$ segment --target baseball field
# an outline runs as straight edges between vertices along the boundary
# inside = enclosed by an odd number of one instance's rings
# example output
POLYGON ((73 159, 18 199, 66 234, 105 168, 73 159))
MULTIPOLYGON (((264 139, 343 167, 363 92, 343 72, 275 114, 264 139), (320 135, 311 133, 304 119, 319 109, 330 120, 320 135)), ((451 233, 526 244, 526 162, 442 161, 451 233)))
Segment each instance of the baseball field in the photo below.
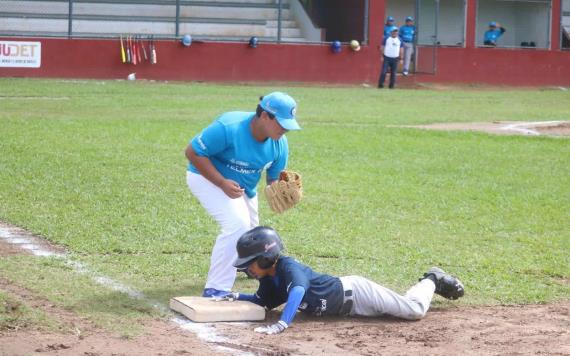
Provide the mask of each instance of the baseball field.
MULTIPOLYGON (((355 87, 220 85, 199 83, 2 79, 0 88, 0 355, 39 353, 78 355, 137 354, 204 354, 208 353, 297 354, 499 354, 570 353, 570 139, 565 136, 537 135, 495 135, 483 132, 425 130, 405 126, 452 123, 570 121, 570 92, 554 88, 512 90, 508 88, 466 87, 392 91, 355 87), (429 314, 423 321, 407 322, 391 319, 298 318, 286 332, 275 337, 253 334, 254 324, 181 325, 174 322, 167 308, 169 297, 202 293, 217 226, 190 193, 185 183, 186 160, 183 150, 194 135, 223 112, 234 110, 253 111, 261 95, 273 90, 286 91, 299 102, 298 117, 303 130, 287 134, 291 151, 289 166, 303 175, 305 197, 297 207, 279 216, 270 211, 264 199, 260 199, 260 221, 279 230, 288 253, 318 271, 336 275, 362 275, 402 293, 434 264, 459 277, 465 285, 466 297, 452 303, 436 296, 429 314)), ((240 275, 235 290, 254 292, 257 283, 240 275)), ((279 318, 274 311, 268 318, 279 318)))

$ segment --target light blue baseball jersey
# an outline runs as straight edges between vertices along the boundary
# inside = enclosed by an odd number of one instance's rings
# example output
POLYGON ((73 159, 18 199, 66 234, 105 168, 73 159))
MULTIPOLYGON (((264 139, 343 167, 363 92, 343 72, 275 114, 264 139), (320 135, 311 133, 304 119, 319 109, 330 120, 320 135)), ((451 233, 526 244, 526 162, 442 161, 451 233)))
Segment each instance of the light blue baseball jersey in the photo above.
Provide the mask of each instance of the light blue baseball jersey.
POLYGON ((409 43, 413 42, 415 34, 415 26, 413 25, 403 25, 405 26, 401 26, 399 31, 399 35, 403 42, 407 42, 409 43))
MULTIPOLYGON (((288 157, 288 143, 286 137, 282 136, 278 141, 268 138, 262 142, 258 142, 253 136, 250 125, 256 113, 252 112, 229 112, 223 114, 194 138, 190 142, 195 153, 199 156, 208 157, 223 177, 236 181, 245 191, 246 195, 251 198, 257 194, 256 188, 264 169, 267 169, 267 174, 270 180, 278 180, 280 172, 286 168, 288 157)), ((190 162, 187 170, 199 174, 199 170, 190 162)))
POLYGON ((503 27, 496 29, 491 29, 485 32, 484 37, 484 41, 488 41, 494 43, 501 37, 506 30, 503 27))
POLYGON ((394 28, 394 25, 389 25, 385 24, 384 29, 384 38, 389 37, 390 35, 390 31, 393 26, 394 28))

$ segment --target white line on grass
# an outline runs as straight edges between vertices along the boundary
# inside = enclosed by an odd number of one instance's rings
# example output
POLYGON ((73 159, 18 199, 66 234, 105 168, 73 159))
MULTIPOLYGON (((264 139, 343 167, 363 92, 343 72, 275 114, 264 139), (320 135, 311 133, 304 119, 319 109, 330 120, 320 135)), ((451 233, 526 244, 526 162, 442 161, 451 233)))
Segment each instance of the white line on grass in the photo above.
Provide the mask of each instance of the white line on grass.
MULTIPOLYGON (((21 229, 10 226, 0 222, 0 238, 6 242, 15 245, 24 250, 30 251, 33 255, 41 257, 54 257, 62 260, 75 271, 80 274, 89 275, 94 282, 112 290, 126 294, 133 299, 142 300, 162 312, 166 314, 170 313, 169 309, 164 304, 146 297, 143 293, 101 274, 91 270, 88 266, 81 262, 72 259, 68 254, 56 251, 41 239, 32 235, 21 229)), ((195 323, 181 316, 173 316, 169 320, 183 329, 196 334, 198 338, 208 343, 220 343, 231 344, 229 339, 217 333, 217 329, 210 324, 199 323, 195 323)), ((241 350, 225 346, 216 345, 216 350, 227 352, 236 355, 251 355, 251 353, 246 353, 241 350)))

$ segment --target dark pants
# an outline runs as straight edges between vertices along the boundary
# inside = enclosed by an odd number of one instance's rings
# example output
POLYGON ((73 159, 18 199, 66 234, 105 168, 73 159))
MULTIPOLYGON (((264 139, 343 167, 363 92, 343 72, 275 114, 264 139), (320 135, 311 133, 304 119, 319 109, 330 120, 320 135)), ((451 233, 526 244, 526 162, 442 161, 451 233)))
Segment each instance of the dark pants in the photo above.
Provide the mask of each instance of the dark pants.
POLYGON ((398 65, 399 59, 397 58, 388 57, 384 55, 384 59, 381 73, 378 84, 378 88, 383 88, 386 77, 388 70, 390 70, 390 82, 389 87, 393 89, 396 81, 396 73, 398 65))

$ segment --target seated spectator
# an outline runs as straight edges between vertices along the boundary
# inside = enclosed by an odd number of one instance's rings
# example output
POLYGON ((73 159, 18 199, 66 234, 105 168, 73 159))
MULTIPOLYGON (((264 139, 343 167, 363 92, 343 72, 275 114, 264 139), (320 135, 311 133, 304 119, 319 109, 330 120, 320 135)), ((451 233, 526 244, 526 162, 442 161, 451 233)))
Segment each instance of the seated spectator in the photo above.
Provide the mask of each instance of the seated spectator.
POLYGON ((498 23, 493 21, 489 23, 489 30, 486 31, 484 35, 484 45, 489 46, 497 46, 497 41, 506 31, 507 30, 498 23))

